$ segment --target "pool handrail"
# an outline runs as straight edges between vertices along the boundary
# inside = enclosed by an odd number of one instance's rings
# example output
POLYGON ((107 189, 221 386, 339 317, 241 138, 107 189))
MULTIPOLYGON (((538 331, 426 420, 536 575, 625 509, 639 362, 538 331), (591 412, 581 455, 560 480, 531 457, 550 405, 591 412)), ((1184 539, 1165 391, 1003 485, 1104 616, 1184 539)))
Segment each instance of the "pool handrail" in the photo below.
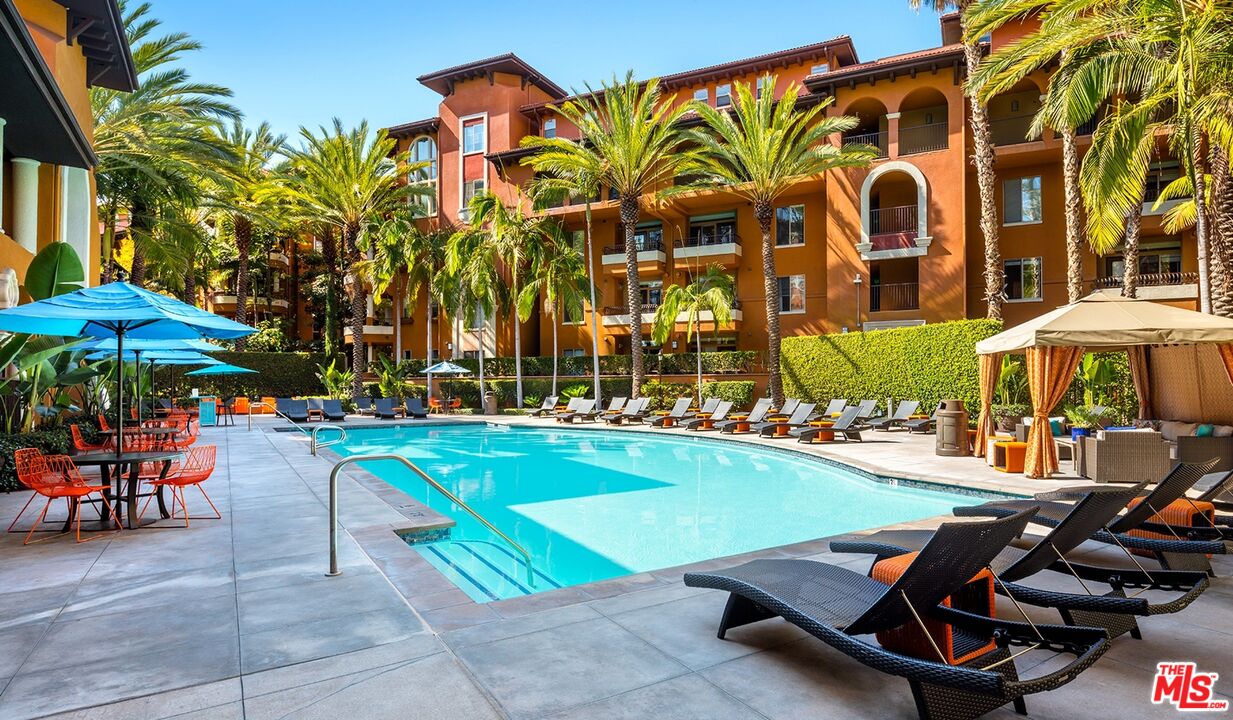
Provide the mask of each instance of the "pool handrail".
POLYGON ((310 439, 310 454, 316 457, 318 449, 345 442, 348 438, 345 428, 332 424, 317 424, 312 429, 310 439), (340 436, 332 440, 318 441, 318 433, 322 430, 337 430, 340 436))
POLYGON ((524 547, 512 539, 489 521, 407 458, 397 454, 367 454, 349 456, 336 463, 331 472, 329 482, 329 528, 330 566, 326 576, 333 577, 341 575, 338 565, 337 538, 338 513, 337 482, 340 471, 345 465, 361 462, 389 460, 400 462, 427 483, 482 524, 491 532, 505 542, 522 556, 526 570, 528 586, 537 587, 530 554, 524 547))

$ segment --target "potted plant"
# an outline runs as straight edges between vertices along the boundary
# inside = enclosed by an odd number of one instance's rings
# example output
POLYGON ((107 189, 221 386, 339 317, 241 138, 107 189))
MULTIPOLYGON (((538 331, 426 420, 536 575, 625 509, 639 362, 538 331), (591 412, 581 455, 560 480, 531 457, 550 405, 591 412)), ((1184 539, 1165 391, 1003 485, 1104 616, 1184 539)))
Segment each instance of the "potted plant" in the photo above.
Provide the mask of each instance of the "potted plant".
POLYGON ((1077 441, 1080 437, 1090 436, 1092 428, 1096 425, 1099 418, 1091 408, 1086 406, 1074 406, 1066 409, 1065 414, 1071 426, 1071 434, 1072 440, 1077 441))
POLYGON ((995 404, 990 407, 998 430, 1005 433, 1013 433, 1017 424, 1023 421, 1024 417, 1031 414, 1031 409, 1029 405, 1018 403, 1010 403, 1006 404, 995 404))

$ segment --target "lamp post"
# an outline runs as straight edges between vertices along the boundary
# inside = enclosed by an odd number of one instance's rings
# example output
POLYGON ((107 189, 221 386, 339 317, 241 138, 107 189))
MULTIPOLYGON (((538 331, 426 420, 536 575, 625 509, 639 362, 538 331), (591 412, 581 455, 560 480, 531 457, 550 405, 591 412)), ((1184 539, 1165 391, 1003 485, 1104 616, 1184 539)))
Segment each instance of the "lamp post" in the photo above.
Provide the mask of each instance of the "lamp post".
POLYGON ((861 290, 863 282, 862 275, 858 272, 853 279, 856 293, 856 327, 859 332, 862 328, 861 315, 861 290))

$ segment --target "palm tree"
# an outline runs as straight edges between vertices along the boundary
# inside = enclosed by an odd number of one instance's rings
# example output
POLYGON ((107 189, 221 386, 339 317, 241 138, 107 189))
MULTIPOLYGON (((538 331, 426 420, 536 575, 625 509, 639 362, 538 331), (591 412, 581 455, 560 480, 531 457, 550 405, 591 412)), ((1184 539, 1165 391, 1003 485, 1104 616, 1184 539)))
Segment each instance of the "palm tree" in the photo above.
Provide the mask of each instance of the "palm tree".
POLYGON ((439 307, 444 306, 443 295, 437 284, 437 279, 441 274, 446 262, 446 249, 448 241, 454 232, 452 227, 440 227, 424 231, 416 231, 412 236, 413 245, 412 252, 413 261, 406 266, 406 292, 409 298, 417 298, 422 291, 426 297, 426 365, 433 365, 433 326, 432 307, 434 303, 439 307))
POLYGON ((452 234, 447 244, 445 272, 435 279, 444 296, 451 301, 454 309, 451 315, 462 318, 468 328, 476 328, 478 342, 479 384, 481 400, 484 392, 484 346, 488 319, 494 316, 496 309, 505 303, 508 288, 500 276, 500 257, 497 243, 493 241, 491 230, 470 225, 452 234))
POLYGON ((580 315, 584 305, 589 274, 583 264, 582 258, 559 223, 546 219, 539 224, 545 241, 539 244, 531 261, 532 276, 518 296, 518 313, 521 320, 527 321, 542 295, 544 310, 551 320, 553 365, 551 394, 557 395, 559 346, 558 341, 558 327, 562 319, 580 315))
POLYGON ((680 148, 682 137, 678 121, 691 109, 688 104, 674 105, 674 97, 662 98, 658 78, 639 84, 630 71, 622 82, 614 78, 597 93, 589 88, 587 94, 548 109, 565 118, 579 130, 580 138, 573 143, 590 148, 596 160, 591 167, 600 174, 587 179, 609 186, 618 198, 626 259, 627 304, 630 315, 630 339, 632 386, 631 397, 638 398, 644 372, 641 319, 641 299, 635 231, 639 219, 643 194, 668 185, 681 169, 691 161, 692 151, 680 148))
POLYGON ((723 112, 702 104, 692 106, 705 122, 706 129, 690 131, 686 136, 700 147, 700 153, 691 160, 687 170, 700 178, 698 184, 723 186, 751 202, 761 233, 762 262, 767 331, 767 366, 769 374, 769 390, 777 405, 783 403, 782 375, 779 362, 781 338, 779 322, 778 283, 772 229, 775 201, 803 177, 822 173, 833 168, 867 165, 876 152, 870 147, 835 146, 828 141, 831 136, 857 126, 857 119, 845 116, 823 117, 830 98, 803 111, 796 108, 799 86, 791 83, 778 101, 774 99, 775 77, 768 77, 761 95, 756 97, 748 85, 738 82, 731 112, 723 112))
POLYGON ((407 164, 407 153, 396 151, 396 143, 383 129, 371 134, 366 120, 353 130, 346 130, 337 118, 331 129, 320 128, 318 134, 301 127, 302 147, 290 152, 290 171, 284 175, 279 192, 290 201, 300 218, 332 226, 341 237, 340 265, 350 284, 350 327, 352 343, 353 398, 363 393, 362 376, 366 366, 362 339, 366 310, 366 292, 355 271, 367 243, 369 230, 385 217, 404 208, 409 198, 430 190, 402 182, 403 173, 417 169, 419 164, 407 164))
POLYGON ((603 175, 604 162, 588 145, 561 137, 545 138, 538 136, 526 136, 521 142, 522 147, 537 147, 541 152, 523 159, 522 163, 531 166, 539 173, 531 185, 531 195, 538 200, 560 197, 582 197, 584 205, 586 261, 586 270, 589 292, 594 396, 597 406, 602 406, 599 351, 599 322, 593 259, 592 204, 599 194, 603 175))
POLYGON ((406 290, 406 275, 409 268, 415 263, 418 249, 418 232, 414 224, 412 211, 408 209, 396 213, 379 224, 372 236, 372 258, 360 262, 356 267, 356 274, 371 287, 374 305, 378 306, 384 301, 385 293, 392 287, 394 338, 394 355, 396 363, 402 360, 402 315, 404 308, 411 305, 413 298, 406 290))
MULTIPOLYGON (((269 124, 263 122, 254 131, 247 128, 237 119, 219 139, 231 149, 232 158, 221 170, 212 185, 210 203, 220 211, 218 227, 227 230, 238 255, 236 282, 236 322, 247 324, 247 306, 251 281, 249 265, 251 259, 254 230, 269 228, 273 223, 271 215, 276 210, 277 196, 269 191, 278 180, 269 170, 275 157, 284 150, 286 137, 274 134, 269 124)), ((244 338, 236 340, 236 349, 244 349, 244 338)))
POLYGON ((673 283, 665 292, 661 304, 656 310, 653 328, 653 339, 661 344, 667 341, 675 329, 678 315, 686 314, 686 341, 694 339, 697 368, 697 382, 698 402, 702 403, 702 374, 701 325, 704 313, 710 312, 716 334, 722 325, 730 323, 734 301, 734 279, 718 265, 710 265, 703 275, 694 277, 688 285, 682 286, 673 283))
MULTIPOLYGON (((968 90, 968 113, 974 148, 973 163, 976 170, 980 210, 980 227, 984 243, 984 271, 987 318, 1001 320, 1005 283, 999 241, 996 201, 996 176, 994 148, 986 105, 968 90)), ((982 57, 981 36, 968 27, 967 11, 977 0, 908 0, 909 6, 916 11, 926 4, 940 14, 953 9, 960 12, 966 70, 969 77, 980 69, 982 57)))

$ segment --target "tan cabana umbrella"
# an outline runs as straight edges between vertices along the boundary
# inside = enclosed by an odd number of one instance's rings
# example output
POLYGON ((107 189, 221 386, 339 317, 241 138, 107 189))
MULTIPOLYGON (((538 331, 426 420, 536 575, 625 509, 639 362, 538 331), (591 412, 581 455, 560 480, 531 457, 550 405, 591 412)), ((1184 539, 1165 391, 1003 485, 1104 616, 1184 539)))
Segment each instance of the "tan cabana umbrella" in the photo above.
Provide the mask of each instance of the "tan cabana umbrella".
POLYGON ((1029 434, 1024 473, 1029 477, 1047 477, 1057 470, 1056 447, 1043 429, 1049 427, 1048 414, 1062 399, 1084 353, 1090 350, 1127 349, 1141 409, 1150 402, 1144 347, 1153 345, 1218 344, 1229 376, 1233 381, 1233 320, 1144 300, 1134 300, 1099 292, 976 343, 976 351, 981 357, 981 411, 978 423, 977 453, 982 455, 992 421, 991 406, 998 368, 1005 353, 1024 353, 1033 408, 1033 420, 1029 434))

